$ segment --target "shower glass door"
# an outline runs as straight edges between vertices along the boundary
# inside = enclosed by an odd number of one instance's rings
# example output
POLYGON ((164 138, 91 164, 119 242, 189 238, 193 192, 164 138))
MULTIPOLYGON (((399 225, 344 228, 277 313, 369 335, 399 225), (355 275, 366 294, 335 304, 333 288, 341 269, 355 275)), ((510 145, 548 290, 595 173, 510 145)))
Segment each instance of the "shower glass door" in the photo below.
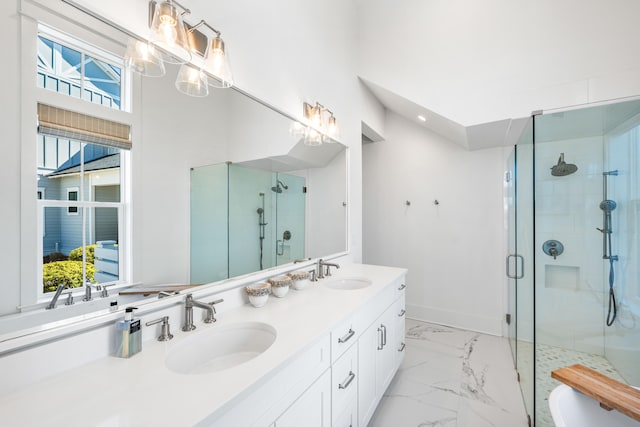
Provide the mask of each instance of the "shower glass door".
POLYGON ((533 308, 534 292, 534 253, 533 249, 534 235, 533 223, 534 207, 534 183, 533 179, 534 161, 534 150, 533 117, 528 122, 516 146, 515 155, 515 173, 514 177, 515 195, 515 242, 518 261, 516 270, 517 278, 515 282, 515 327, 516 367, 527 414, 531 417, 532 426, 534 421, 535 407, 534 388, 535 384, 534 359, 534 312, 533 308))

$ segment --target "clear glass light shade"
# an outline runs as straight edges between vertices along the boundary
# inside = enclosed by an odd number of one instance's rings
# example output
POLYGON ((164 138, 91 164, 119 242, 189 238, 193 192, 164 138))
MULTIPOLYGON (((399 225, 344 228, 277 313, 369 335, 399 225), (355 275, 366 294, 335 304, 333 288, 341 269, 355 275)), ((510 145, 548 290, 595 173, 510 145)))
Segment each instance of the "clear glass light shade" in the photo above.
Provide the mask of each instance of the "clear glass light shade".
POLYGON ((209 79, 209 84, 214 87, 221 88, 227 88, 233 86, 233 78, 230 64, 228 51, 225 47, 224 42, 219 35, 211 40, 211 42, 206 60, 205 69, 216 78, 209 79))
POLYGON ((175 84, 176 88, 181 92, 190 96, 199 97, 204 97, 208 95, 208 81, 206 74, 201 70, 187 64, 183 64, 180 68, 175 84))
POLYGON ((147 42, 141 41, 134 39, 129 39, 124 57, 125 67, 132 71, 148 77, 162 77, 165 73, 165 69, 163 61, 153 45, 147 42))
POLYGON ((304 138, 304 144, 308 146, 318 146, 322 144, 323 140, 323 134, 316 130, 308 126, 305 131, 304 138))
POLYGON ((289 134, 292 136, 301 136, 305 134, 306 128, 304 125, 299 122, 295 121, 290 125, 289 130, 289 134))
POLYGON ((328 120, 326 128, 326 132, 328 137, 326 138, 326 142, 331 143, 335 142, 339 137, 339 128, 336 121, 335 116, 331 115, 328 120))
POLYGON ((168 63, 181 64, 191 61, 191 53, 182 15, 175 5, 170 1, 165 1, 156 4, 150 30, 150 41, 163 50, 162 55, 162 60, 168 63))
POLYGON ((317 129, 321 129, 323 127, 322 112, 321 108, 317 103, 315 106, 305 103, 304 106, 304 115, 307 120, 311 126, 317 129))

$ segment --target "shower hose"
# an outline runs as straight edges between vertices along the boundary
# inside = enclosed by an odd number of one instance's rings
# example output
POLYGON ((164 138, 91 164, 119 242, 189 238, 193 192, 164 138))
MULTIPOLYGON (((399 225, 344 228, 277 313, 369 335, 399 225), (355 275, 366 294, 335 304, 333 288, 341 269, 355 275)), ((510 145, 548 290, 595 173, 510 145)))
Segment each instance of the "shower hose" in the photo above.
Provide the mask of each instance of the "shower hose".
POLYGON ((610 256, 609 259, 610 263, 609 282, 609 297, 608 312, 606 322, 606 326, 612 326, 615 320, 617 313, 615 295, 613 287, 615 279, 614 266, 614 261, 617 261, 618 257, 616 256, 610 256))

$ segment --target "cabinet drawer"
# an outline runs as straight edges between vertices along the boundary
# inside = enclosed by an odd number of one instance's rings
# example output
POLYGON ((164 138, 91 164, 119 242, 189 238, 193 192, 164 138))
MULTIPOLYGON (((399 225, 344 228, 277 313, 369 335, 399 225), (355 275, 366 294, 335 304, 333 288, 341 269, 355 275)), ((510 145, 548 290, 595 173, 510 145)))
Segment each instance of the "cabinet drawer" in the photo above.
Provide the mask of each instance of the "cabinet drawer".
POLYGON ((396 292, 396 298, 397 298, 404 295, 405 294, 407 285, 406 284, 406 276, 403 275, 403 276, 399 278, 394 282, 392 286, 393 286, 396 292))
POLYGON ((340 324, 331 331, 331 361, 334 362, 339 359, 344 352, 357 342, 359 336, 366 325, 363 318, 357 313, 348 319, 340 324))
POLYGON ((358 427, 357 420, 357 399, 355 395, 351 402, 348 403, 342 412, 332 423, 332 427, 358 427))
POLYGON ((359 346, 355 345, 349 348, 332 367, 332 421, 336 421, 338 417, 342 414, 348 405, 357 402, 358 366, 357 351, 359 346))

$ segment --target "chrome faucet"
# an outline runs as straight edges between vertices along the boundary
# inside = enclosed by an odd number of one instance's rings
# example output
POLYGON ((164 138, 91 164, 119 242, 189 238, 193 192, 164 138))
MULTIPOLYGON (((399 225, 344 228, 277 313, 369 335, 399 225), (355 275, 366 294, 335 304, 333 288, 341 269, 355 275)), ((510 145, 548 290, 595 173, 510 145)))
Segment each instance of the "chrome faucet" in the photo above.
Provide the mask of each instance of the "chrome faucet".
POLYGON ((47 306, 46 309, 54 309, 56 306, 57 301, 65 287, 66 287, 66 284, 59 284, 57 288, 55 293, 51 301, 47 306))
POLYGON ((216 321, 214 316, 216 313, 214 305, 220 303, 224 301, 223 299, 216 300, 209 303, 205 303, 194 300, 192 294, 187 294, 185 302, 185 320, 184 324, 182 328, 183 331, 191 331, 197 328, 196 327, 193 322, 193 307, 198 307, 203 309, 207 311, 207 316, 204 321, 206 323, 212 323, 216 321))
POLYGON ((329 268, 334 267, 338 269, 341 267, 338 264, 325 262, 321 259, 318 260, 317 271, 317 278, 322 279, 326 277, 324 276, 331 276, 331 272, 329 268))
POLYGON ((87 302, 92 300, 92 286, 96 286, 91 283, 92 282, 87 281, 85 284, 85 297, 84 295, 83 301, 87 302))

